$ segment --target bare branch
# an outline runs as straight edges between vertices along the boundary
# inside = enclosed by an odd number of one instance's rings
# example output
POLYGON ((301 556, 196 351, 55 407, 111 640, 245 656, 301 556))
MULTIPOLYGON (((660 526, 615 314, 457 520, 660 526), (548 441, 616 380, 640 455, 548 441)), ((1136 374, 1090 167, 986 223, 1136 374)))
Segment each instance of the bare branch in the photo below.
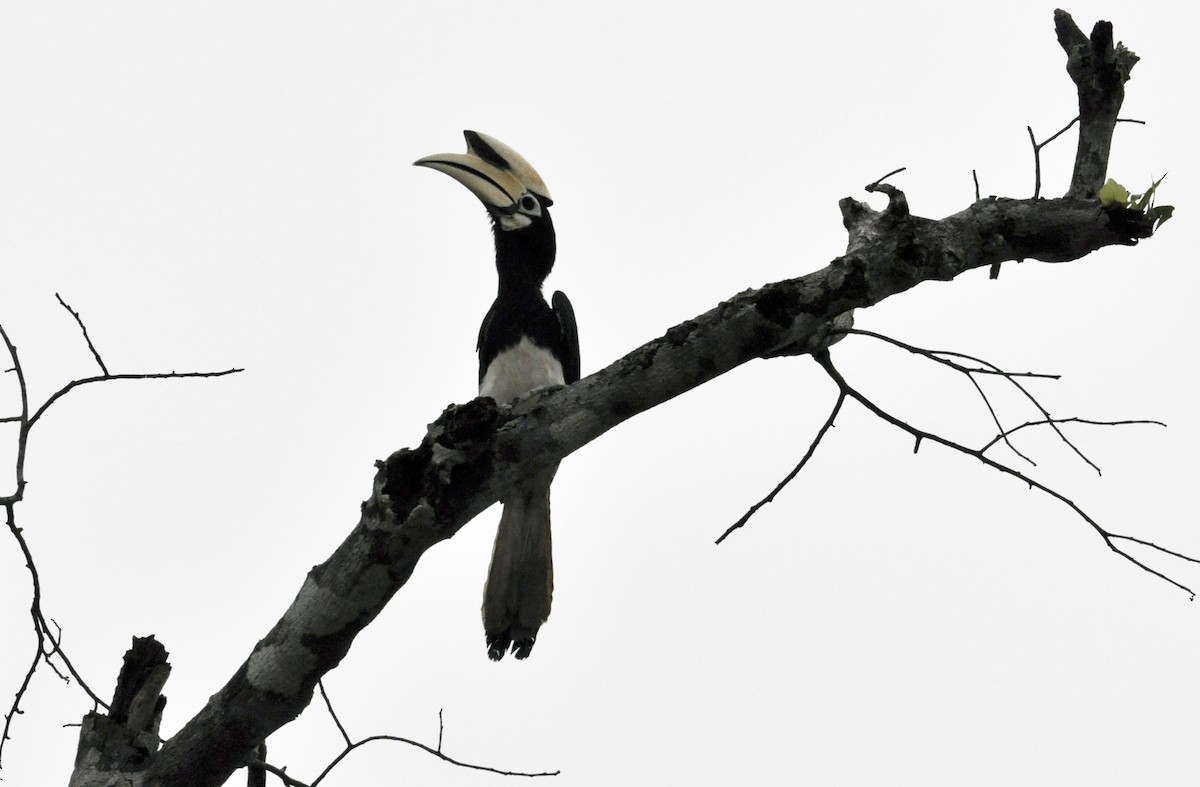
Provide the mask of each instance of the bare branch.
POLYGON ((979 449, 972 449, 933 433, 919 429, 885 411, 868 398, 849 385, 833 364, 827 351, 813 355, 838 386, 842 393, 854 399, 879 418, 911 435, 916 439, 931 441, 978 460, 989 467, 1017 479, 1065 504, 1098 533, 1111 550, 1139 568, 1188 593, 1191 599, 1195 599, 1195 592, 1190 588, 1140 561, 1117 545, 1116 540, 1121 539, 1146 545, 1165 553, 1195 562, 1200 561, 1145 541, 1112 534, 1101 526, 1079 506, 1064 495, 1021 472, 991 459, 979 449))
POLYGON ((55 293, 55 296, 63 307, 72 315, 82 331, 86 343, 104 376, 108 376, 109 372, 100 355, 94 345, 88 333, 88 331, 79 313, 70 307, 63 299, 60 294, 55 293))
POLYGON ((319 692, 325 704, 329 714, 347 746, 351 745, 351 739, 342 723, 337 715, 327 694, 322 681, 318 681, 318 686, 319 692))
POLYGON ((846 329, 843 333, 869 336, 891 344, 954 369, 966 375, 984 400, 998 429, 997 438, 1003 441, 1013 452, 1036 467, 1035 462, 1017 449, 1007 437, 1015 430, 1006 430, 1000 422, 987 396, 974 378, 974 374, 991 374, 1003 377, 1011 384, 1044 416, 1036 423, 1048 425, 1079 458, 1101 475, 1101 469, 1075 445, 1057 425, 1069 419, 1055 419, 1034 395, 1015 378, 1021 377, 1049 379, 1060 379, 1059 375, 1038 374, 1030 372, 1018 373, 1008 372, 985 360, 958 352, 926 350, 874 332, 857 329, 846 329), (979 368, 969 368, 948 359, 959 358, 979 364, 979 368))
POLYGON ((870 192, 875 190, 886 180, 892 176, 906 171, 907 167, 899 167, 880 177, 864 188, 864 190, 870 192))
POLYGON ((1200 559, 1195 558, 1163 547, 1153 542, 1126 535, 1114 534, 1110 534, 1110 538, 1114 540, 1124 540, 1139 544, 1158 551, 1186 561, 1200 564, 1200 559))
POLYGON ((15 488, 11 494, 0 496, 0 502, 5 508, 7 526, 24 557, 31 580, 30 612, 36 643, 36 654, 16 692, 9 711, 5 714, 3 730, 0 734, 0 760, 16 716, 22 714, 21 703, 30 686, 39 664, 44 663, 61 679, 68 682, 72 677, 97 707, 110 708, 81 677, 62 646, 62 632, 57 623, 48 620, 42 609, 40 577, 30 547, 16 521, 14 506, 23 499, 26 486, 25 465, 29 434, 33 425, 52 404, 74 388, 88 383, 119 379, 145 379, 187 377, 213 377, 226 375, 242 370, 234 369, 221 372, 202 372, 135 374, 111 375, 97 350, 79 313, 73 309, 56 293, 59 303, 72 315, 82 332, 86 343, 103 374, 95 377, 73 380, 50 397, 31 416, 27 385, 23 367, 17 349, 1 324, 0 335, 13 364, 9 370, 16 374, 21 404, 20 415, 0 417, 0 423, 16 423, 18 427, 16 439, 15 488), (55 662, 56 657, 66 668, 65 674, 55 662))
MULTIPOLYGON (((966 376, 983 401, 991 419, 999 431, 995 437, 977 451, 982 454, 1002 440, 1013 453, 1033 466, 1038 466, 1035 461, 1017 448, 1009 439, 1010 435, 1030 426, 1049 425, 1091 467, 1099 469, 1072 444, 1058 428, 1059 424, 1074 423, 1111 426, 1131 424, 1154 424, 1166 426, 1160 422, 1144 420, 1099 421, 1075 417, 1054 419, 1049 417, 1045 409, 1031 393, 1011 378, 1021 377, 1057 380, 1060 376, 1030 372, 1009 372, 985 360, 960 352, 924 349, 883 334, 860 328, 843 328, 833 332, 844 335, 859 335, 879 340, 945 366, 966 376), (1004 427, 989 397, 976 378, 976 374, 999 376, 1011 381, 1046 417, 1011 428, 1004 427), (976 366, 966 366, 955 358, 973 362, 976 366)), ((801 460, 785 478, 764 498, 756 503, 737 521, 723 532, 715 543, 721 543, 731 532, 744 526, 761 507, 773 501, 776 496, 806 465, 826 432, 833 426, 846 395, 841 391, 832 411, 801 460)), ((914 453, 918 453, 924 434, 914 434, 914 453)))
POLYGON ((0 335, 7 349, 13 364, 12 370, 17 376, 21 407, 20 414, 14 419, 20 424, 17 440, 17 453, 15 463, 15 490, 10 496, 0 496, 0 504, 11 505, 22 500, 26 482, 24 475, 24 465, 26 453, 27 435, 29 427, 29 406, 27 386, 22 367, 16 347, 12 342, 0 323, 0 335))
MULTIPOLYGON (((61 644, 61 628, 56 626, 59 630, 57 637, 49 632, 44 614, 39 607, 39 617, 46 639, 50 641, 53 647, 45 653, 47 663, 58 672, 50 659, 55 656, 61 660, 70 675, 89 697, 97 707, 109 708, 108 704, 93 691, 74 666, 67 655, 61 644)), ((60 677, 66 678, 59 673, 60 677)))
POLYGON ((20 708, 20 704, 30 685, 41 659, 42 655, 39 647, 16 692, 10 710, 5 714, 3 731, 0 735, 0 767, 2 767, 4 744, 11 739, 10 730, 15 717, 24 713, 20 708))
MULTIPOLYGON (((345 747, 322 771, 309 785, 293 780, 285 781, 286 784, 302 787, 317 787, 350 753, 367 744, 378 741, 393 741, 407 744, 423 750, 446 762, 460 767, 488 772, 500 775, 534 777, 559 775, 560 771, 548 772, 527 772, 507 771, 491 767, 462 762, 447 756, 442 752, 443 727, 442 722, 442 710, 439 708, 439 731, 437 748, 432 748, 425 744, 402 737, 390 735, 373 735, 358 741, 353 741, 335 712, 322 682, 318 682, 318 688, 328 710, 345 742, 345 747)), ((278 769, 261 764, 284 779, 289 779, 278 769)))
POLYGON ((846 398, 844 393, 840 392, 828 417, 811 442, 807 450, 799 462, 768 495, 756 503, 738 520, 727 528, 714 543, 719 544, 734 531, 745 525, 749 520, 760 508, 773 501, 786 485, 792 481, 812 457, 817 447, 834 423, 846 398))
POLYGON ((62 633, 61 628, 55 621, 54 623, 57 633, 58 641, 54 639, 55 635, 51 634, 47 625, 44 617, 39 616, 39 623, 42 627, 44 635, 51 641, 51 648, 47 649, 43 648, 43 654, 45 662, 56 675, 65 683, 69 683, 71 679, 69 675, 63 673, 53 661, 51 657, 60 652, 58 644, 61 639, 62 633))
POLYGON ((80 386, 93 383, 120 380, 180 379, 195 378, 211 378, 224 376, 243 372, 243 368, 231 368, 223 371, 207 372, 179 372, 128 374, 111 374, 91 377, 74 380, 61 388, 49 397, 38 409, 28 421, 30 428, 39 419, 52 404, 72 390, 80 386))
POLYGON ((1061 375, 1035 372, 1014 372, 1003 370, 991 363, 970 355, 956 351, 940 350, 932 350, 920 348, 889 336, 865 329, 851 328, 839 330, 840 333, 866 336, 879 340, 949 367, 965 374, 975 373, 1001 376, 1007 378, 1021 377, 1054 380, 1061 379, 1061 375), (952 360, 950 358, 958 358, 976 363, 980 367, 967 367, 952 360))
POLYGON ((50 659, 55 656, 61 659, 72 676, 97 705, 107 708, 107 704, 97 697, 78 674, 61 647, 61 628, 56 636, 50 630, 41 607, 41 587, 39 574, 30 548, 22 530, 17 526, 14 508, 16 501, 4 502, 7 526, 22 553, 31 582, 31 592, 30 611, 36 644, 36 653, 17 690, 9 710, 4 716, 4 726, 0 736, 0 763, 2 763, 5 744, 11 737, 10 733, 15 717, 24 714, 20 707, 21 702, 28 690, 39 664, 44 662, 64 681, 69 680, 50 659), (46 647, 47 640, 52 644, 51 649, 46 647))
POLYGON ((987 394, 971 372, 967 372, 966 375, 984 403, 993 422, 1002 435, 1005 443, 1012 452, 1027 462, 1031 465, 1036 466, 1036 462, 1018 449, 1007 437, 1004 433, 1004 428, 987 394))
POLYGON ((291 777, 286 772, 286 768, 277 767, 265 762, 257 762, 253 764, 260 767, 278 777, 283 784, 287 787, 311 787, 311 785, 291 777))
POLYGON ((34 628, 37 641, 35 655, 16 692, 10 710, 4 715, 4 726, 0 736, 0 766, 2 766, 4 745, 11 738, 10 733, 12 724, 16 716, 23 714, 20 704, 30 685, 39 663, 43 656, 43 648, 42 631, 37 622, 40 606, 40 585, 32 559, 20 530, 16 525, 12 501, 5 504, 7 525, 18 541, 26 558, 28 568, 31 573, 33 583, 31 613, 34 618, 34 628))
POLYGON ((464 768, 482 771, 504 776, 537 777, 558 776, 562 771, 542 772, 509 771, 465 762, 450 757, 437 750, 417 741, 401 737, 389 735, 373 735, 358 741, 349 746, 311 783, 311 787, 317 787, 326 776, 351 753, 364 745, 378 741, 391 741, 406 744, 422 750, 452 765, 464 768))
POLYGON ((1041 170, 1040 153, 1042 149, 1062 135, 1079 121, 1079 117, 1077 116, 1064 127, 1041 143, 1037 142, 1031 126, 1027 126, 1027 132, 1033 149, 1035 169, 1035 187, 1033 195, 1035 199, 1040 197, 1041 183, 1041 170))
POLYGON ((44 653, 44 642, 42 628, 39 623, 41 590, 39 577, 31 554, 20 528, 16 525, 13 501, 5 503, 7 526, 17 541, 26 560, 26 566, 31 575, 32 588, 31 592, 32 598, 30 612, 33 619, 36 642, 36 651, 33 659, 15 694, 13 702, 4 718, 4 727, 0 737, 0 763, 2 763, 3 752, 5 744, 10 738, 10 730, 15 717, 24 713, 20 709, 20 704, 31 683, 33 677, 44 653))
POLYGON ((1067 57, 1066 69, 1076 86, 1078 97, 1080 130, 1073 174, 1066 196, 1070 198, 1095 199, 1105 180, 1114 130, 1124 98, 1124 86, 1139 57, 1119 43, 1114 44, 1112 23, 1098 20, 1089 36, 1085 36, 1068 13, 1057 9, 1054 14, 1057 38, 1067 57))
POLYGON ((1156 420, 1140 419, 1132 419, 1109 421, 1094 420, 1075 417, 1054 419, 1044 419, 1026 422, 1020 425, 1004 431, 994 437, 979 450, 986 451, 1002 439, 1007 442, 1006 438, 1016 432, 1029 427, 1043 425, 1051 425, 1073 423, 1102 426, 1141 425, 1155 425, 1166 427, 1165 423, 1156 420))

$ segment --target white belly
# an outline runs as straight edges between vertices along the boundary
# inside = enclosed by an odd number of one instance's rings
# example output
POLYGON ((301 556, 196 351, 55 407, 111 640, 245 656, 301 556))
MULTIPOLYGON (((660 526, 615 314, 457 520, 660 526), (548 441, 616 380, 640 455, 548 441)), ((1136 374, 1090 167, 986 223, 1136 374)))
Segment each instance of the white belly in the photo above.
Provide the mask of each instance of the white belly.
POLYGON ((479 395, 493 398, 497 403, 504 404, 536 388, 551 385, 559 385, 565 382, 561 363, 546 349, 538 346, 527 338, 522 338, 519 343, 503 351, 491 362, 479 387, 479 395))

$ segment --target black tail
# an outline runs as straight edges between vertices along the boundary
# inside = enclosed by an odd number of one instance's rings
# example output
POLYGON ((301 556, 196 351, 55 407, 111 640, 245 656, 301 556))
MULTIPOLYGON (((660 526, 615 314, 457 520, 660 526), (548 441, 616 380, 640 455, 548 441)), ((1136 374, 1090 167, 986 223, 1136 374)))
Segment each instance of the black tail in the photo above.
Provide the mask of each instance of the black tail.
POLYGON ((530 653, 540 627, 550 615, 553 585, 549 491, 555 468, 536 477, 503 500, 503 508, 484 594, 482 613, 489 658, 499 661, 510 649, 517 659, 525 659, 530 653))

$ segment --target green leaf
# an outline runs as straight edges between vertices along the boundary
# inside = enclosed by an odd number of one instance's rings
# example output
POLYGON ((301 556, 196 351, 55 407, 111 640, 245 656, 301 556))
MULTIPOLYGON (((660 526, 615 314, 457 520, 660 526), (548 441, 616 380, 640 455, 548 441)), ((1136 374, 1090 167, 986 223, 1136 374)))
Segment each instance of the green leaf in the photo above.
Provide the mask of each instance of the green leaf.
POLYGON ((1139 210, 1144 212, 1153 205, 1153 199, 1157 188, 1165 178, 1166 174, 1162 177, 1154 181, 1149 189, 1142 195, 1134 195, 1130 202, 1131 206, 1139 210))
POLYGON ((1167 205, 1154 207, 1149 210, 1147 215, 1153 222, 1152 231, 1157 231, 1159 227, 1173 216, 1174 206, 1167 205))
POLYGON ((1110 177, 1099 193, 1099 198, 1103 206, 1124 206, 1129 202, 1130 196, 1128 190, 1110 177))

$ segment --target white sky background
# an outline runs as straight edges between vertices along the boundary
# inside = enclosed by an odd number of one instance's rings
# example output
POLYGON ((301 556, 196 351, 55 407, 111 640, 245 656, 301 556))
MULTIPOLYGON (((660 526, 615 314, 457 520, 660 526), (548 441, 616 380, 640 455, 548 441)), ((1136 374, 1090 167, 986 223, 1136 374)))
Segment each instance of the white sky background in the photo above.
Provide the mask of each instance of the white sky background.
MULTIPOLYGON (((164 733, 172 734, 224 683, 358 518, 378 458, 417 441, 445 405, 474 395, 476 330, 496 288, 486 215, 473 196, 446 176, 409 166, 420 155, 463 149, 463 127, 492 133, 529 157, 552 188, 560 256, 547 288, 568 291, 580 317, 585 375, 744 288, 818 269, 846 248, 837 201, 895 167, 915 214, 941 218, 973 201, 972 168, 986 194, 1028 197, 1033 182, 1027 123, 1044 139, 1073 117, 1076 102, 1046 4, 830 4, 800 12, 792 2, 712 5, 611 2, 578 10, 563 4, 5 4, 0 24, 0 320, 19 347, 35 403, 95 366, 55 291, 80 311, 112 372, 247 369, 223 380, 108 383, 71 392, 34 428, 19 519, 39 562, 46 612, 62 625, 69 655, 106 699, 131 636, 155 633, 172 653, 164 733)), ((556 608, 528 662, 486 660, 478 609, 497 513, 494 508, 425 556, 411 580, 325 682, 352 736, 391 733, 436 743, 441 707, 448 755, 502 769, 563 770, 554 784, 1195 784, 1200 608, 1183 593, 1122 560, 1064 506, 962 457, 912 441, 850 405, 808 469, 746 529, 718 548, 712 540, 795 464, 834 400, 832 386, 808 358, 755 362, 620 427, 565 461, 554 487, 556 608)), ((1056 416, 1163 419, 1171 427, 1075 428, 1070 434, 1106 472, 1100 479, 1054 439, 1027 430, 1018 442, 1040 462, 1031 469, 1112 529, 1200 555, 1194 512, 1194 448, 1200 439, 1191 365, 1196 338, 1194 44, 1180 4, 1078 3, 1068 9, 1085 30, 1102 17, 1139 56, 1123 114, 1149 123, 1119 127, 1110 173, 1136 191, 1169 169, 1162 196, 1178 216, 1141 248, 1104 250, 1072 265, 1007 264, 995 283, 980 269, 951 284, 928 284, 858 315, 858 325, 926 346, 971 352, 1011 368, 1064 374, 1033 387, 1056 416)), ((975 445, 992 436, 988 417, 968 383, 862 338, 833 353, 848 378, 898 415, 975 445)), ((25 700, 0 776, 17 787, 66 783, 87 698, 42 668, 25 700)), ((379 743, 356 752, 325 784, 502 785, 502 777, 456 769, 406 746, 379 743)), ((6 708, 32 653, 27 575, 11 537, 0 548, 0 701, 6 708)), ((271 761, 311 780, 341 744, 321 706, 270 739, 271 761)), ((1076 140, 1073 132, 1044 152, 1044 194, 1064 192, 1076 140)), ((1154 565, 1197 588, 1200 570, 1150 555, 1154 565)), ((1036 415, 1005 395, 1003 415, 1013 426, 1036 415)), ((15 382, 0 378, 3 414, 17 412, 15 382)))

